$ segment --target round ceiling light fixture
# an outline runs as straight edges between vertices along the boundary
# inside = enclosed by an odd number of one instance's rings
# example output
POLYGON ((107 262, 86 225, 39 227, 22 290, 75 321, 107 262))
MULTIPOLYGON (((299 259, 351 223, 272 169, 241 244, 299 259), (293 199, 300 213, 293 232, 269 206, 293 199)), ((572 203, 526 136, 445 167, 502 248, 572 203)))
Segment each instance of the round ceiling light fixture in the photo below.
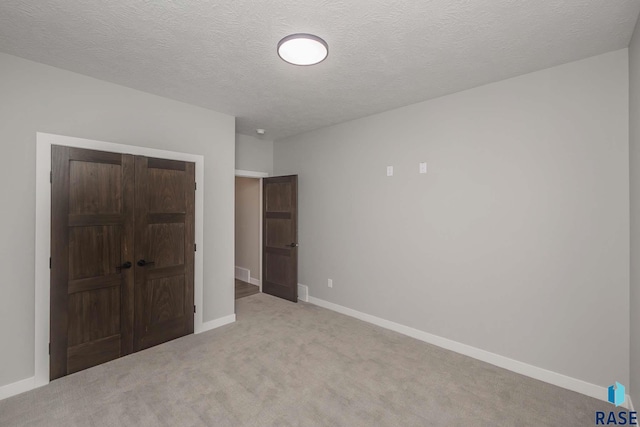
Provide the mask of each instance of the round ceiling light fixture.
POLYGON ((314 35, 301 33, 297 33, 285 37, 278 43, 277 50, 281 59, 291 64, 304 66, 313 65, 322 62, 328 55, 328 44, 322 39, 314 35))

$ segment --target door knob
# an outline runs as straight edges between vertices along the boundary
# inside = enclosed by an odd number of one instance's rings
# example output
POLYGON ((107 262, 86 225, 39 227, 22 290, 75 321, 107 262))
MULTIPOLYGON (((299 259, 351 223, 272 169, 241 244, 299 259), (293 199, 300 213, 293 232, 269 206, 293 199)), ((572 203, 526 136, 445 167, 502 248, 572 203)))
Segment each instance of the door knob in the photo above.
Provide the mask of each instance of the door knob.
POLYGON ((137 265, 142 267, 146 266, 153 265, 156 263, 152 261, 147 261, 143 259, 142 259, 138 261, 137 260, 137 265))
POLYGON ((123 269, 128 269, 132 267, 132 264, 129 260, 121 265, 116 267, 116 270, 119 274, 122 270, 123 269))
POLYGON ((288 245, 285 245, 292 248, 294 248, 300 246, 296 243, 292 243, 288 245))

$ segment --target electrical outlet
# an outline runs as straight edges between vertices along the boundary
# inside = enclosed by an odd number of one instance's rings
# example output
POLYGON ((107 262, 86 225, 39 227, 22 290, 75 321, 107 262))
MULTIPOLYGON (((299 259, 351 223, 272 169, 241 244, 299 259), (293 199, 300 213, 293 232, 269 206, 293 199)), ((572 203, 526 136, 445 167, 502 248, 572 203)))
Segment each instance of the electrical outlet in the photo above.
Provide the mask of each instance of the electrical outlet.
POLYGON ((333 287, 333 281, 332 279, 328 279, 328 287, 331 288, 333 287))

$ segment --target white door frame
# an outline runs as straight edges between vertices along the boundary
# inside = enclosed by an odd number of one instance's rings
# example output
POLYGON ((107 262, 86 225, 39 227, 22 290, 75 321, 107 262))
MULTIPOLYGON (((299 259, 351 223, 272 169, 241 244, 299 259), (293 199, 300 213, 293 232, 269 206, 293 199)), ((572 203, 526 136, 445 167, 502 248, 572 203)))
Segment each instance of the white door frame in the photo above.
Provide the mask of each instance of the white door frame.
MULTIPOLYGON (((269 177, 269 173, 264 172, 241 170, 235 169, 235 177, 255 178, 259 179, 260 191, 260 196, 259 194, 260 202, 259 215, 260 223, 259 230, 260 252, 259 256, 260 280, 259 289, 262 293, 263 275, 263 211, 263 178, 269 177)), ((235 228, 235 221, 234 226, 235 228)))
POLYGON ((35 232, 36 236, 35 247, 35 359, 34 388, 49 384, 50 300, 50 273, 49 264, 51 241, 50 237, 51 221, 51 192, 50 183, 51 161, 51 145, 57 145, 175 160, 195 163, 197 189, 195 195, 195 241, 197 245, 194 263, 194 303, 197 308, 194 317, 194 333, 203 332, 203 265, 204 243, 203 233, 204 179, 204 156, 98 141, 38 132, 36 152, 36 217, 35 232))

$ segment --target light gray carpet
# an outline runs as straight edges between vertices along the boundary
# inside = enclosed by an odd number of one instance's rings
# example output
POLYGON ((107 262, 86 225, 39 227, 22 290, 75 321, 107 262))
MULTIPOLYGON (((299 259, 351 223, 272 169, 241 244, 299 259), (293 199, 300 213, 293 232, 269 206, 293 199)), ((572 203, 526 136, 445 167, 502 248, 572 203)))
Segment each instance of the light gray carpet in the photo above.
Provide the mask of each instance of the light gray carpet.
POLYGON ((611 405, 510 372, 309 304, 294 304, 262 293, 237 300, 237 322, 203 334, 190 336, 60 379, 44 387, 0 402, 0 426, 300 426, 594 426, 594 410, 611 410, 611 405))

